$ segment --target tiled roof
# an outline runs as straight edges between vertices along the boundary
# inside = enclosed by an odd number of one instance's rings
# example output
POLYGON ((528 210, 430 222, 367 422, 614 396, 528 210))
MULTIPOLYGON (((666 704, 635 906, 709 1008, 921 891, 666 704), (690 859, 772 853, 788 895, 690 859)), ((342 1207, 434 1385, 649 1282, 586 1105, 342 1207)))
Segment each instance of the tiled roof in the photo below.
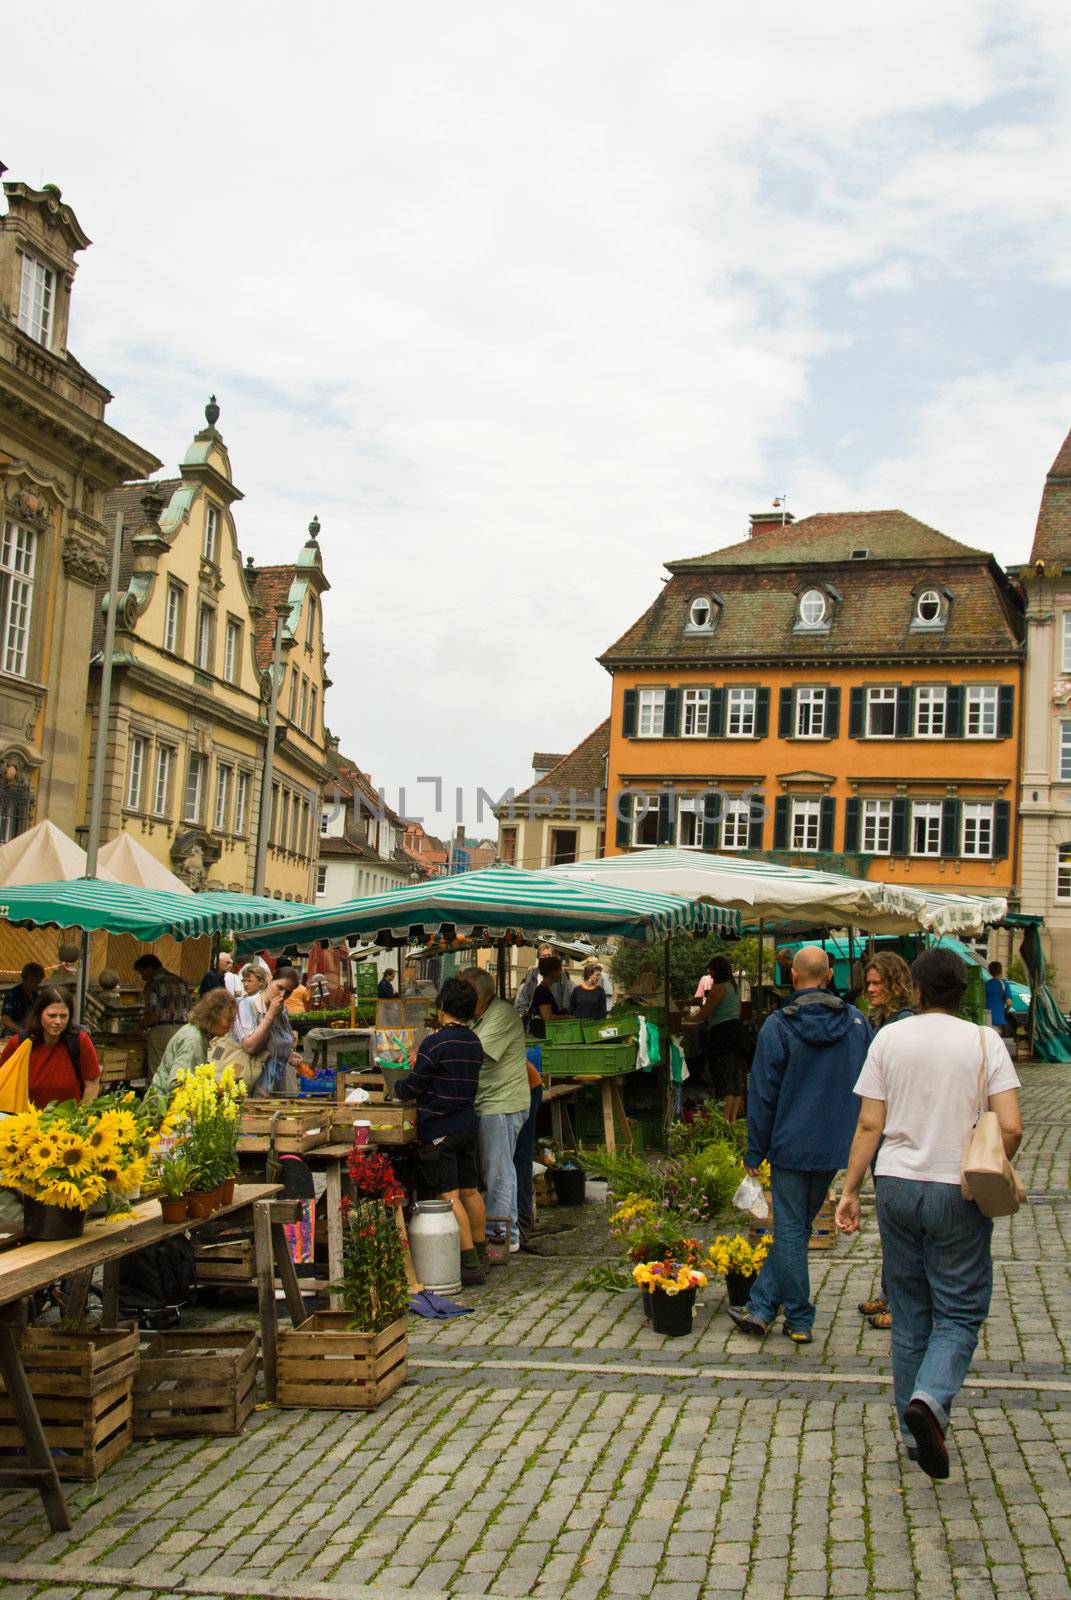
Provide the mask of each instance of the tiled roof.
MULTIPOLYGON (((117 512, 122 512, 124 537, 120 555, 119 590, 121 595, 128 589, 133 571, 133 552, 132 536, 146 526, 148 521, 141 501, 151 491, 159 495, 165 508, 173 495, 182 485, 182 480, 177 478, 129 483, 105 495, 103 520, 110 536, 113 531, 117 512)), ((101 602, 107 592, 107 579, 98 591, 98 601, 94 609, 92 648, 94 655, 103 648, 105 620, 101 602)))
POLYGON ((1042 495, 1031 554, 1031 561, 1071 560, 1071 432, 1069 432, 1047 476, 1042 495))
POLYGON ((545 770, 554 766, 563 759, 563 753, 552 753, 534 752, 531 761, 532 769, 545 770))
POLYGON ((255 656, 258 669, 262 672, 270 668, 273 654, 275 624, 277 609, 286 604, 297 570, 294 565, 246 567, 246 575, 253 593, 254 602, 263 609, 253 620, 255 656))
POLYGON ((530 786, 515 797, 515 803, 525 800, 536 790, 554 789, 562 792, 575 791, 578 809, 586 809, 589 804, 593 805, 595 792, 605 797, 606 760, 610 745, 610 719, 607 718, 569 753, 561 758, 539 783, 530 786))
POLYGON ((716 592, 723 603, 717 626, 708 634, 685 631, 691 600, 713 590, 709 576, 689 571, 674 575, 645 614, 598 659, 607 667, 664 662, 729 665, 762 660, 802 662, 844 659, 928 659, 1012 657, 1020 653, 1021 626, 1016 602, 987 557, 980 557, 975 565, 949 567, 936 561, 914 563, 906 571, 863 562, 809 569, 808 581, 831 584, 840 595, 829 631, 797 632, 799 581, 793 572, 727 569, 716 576, 716 592), (939 631, 913 630, 914 590, 927 583, 951 593, 947 626, 939 631))
POLYGON ((701 556, 667 562, 670 571, 685 571, 699 568, 746 567, 849 562, 853 549, 869 549, 873 559, 898 561, 937 558, 986 558, 986 553, 970 548, 899 510, 861 512, 819 513, 782 526, 765 527, 753 537, 701 556))

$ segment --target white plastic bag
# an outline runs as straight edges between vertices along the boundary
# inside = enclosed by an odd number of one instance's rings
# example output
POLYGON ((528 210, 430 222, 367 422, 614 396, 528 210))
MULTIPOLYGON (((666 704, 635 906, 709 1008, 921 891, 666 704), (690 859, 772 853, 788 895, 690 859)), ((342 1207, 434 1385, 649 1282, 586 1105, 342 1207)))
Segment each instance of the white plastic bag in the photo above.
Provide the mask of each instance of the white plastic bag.
POLYGON ((757 1179, 747 1173, 732 1198, 732 1203, 735 1208, 746 1213, 758 1221, 764 1220, 770 1214, 765 1194, 757 1179))
POLYGON ((371 1097, 368 1091, 360 1087, 356 1087, 349 1091, 345 1098, 345 1104, 350 1105, 363 1105, 370 1102, 371 1097))

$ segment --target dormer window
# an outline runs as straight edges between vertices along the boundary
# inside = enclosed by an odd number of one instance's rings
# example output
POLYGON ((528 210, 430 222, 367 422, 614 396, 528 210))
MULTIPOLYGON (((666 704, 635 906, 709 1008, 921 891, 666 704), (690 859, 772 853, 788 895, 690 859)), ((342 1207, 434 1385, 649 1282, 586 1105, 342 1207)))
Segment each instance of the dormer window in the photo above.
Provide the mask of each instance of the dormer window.
POLYGON ((716 607, 718 603, 716 597, 702 595, 694 598, 689 605, 686 627, 686 632, 709 634, 713 632, 717 614, 716 607))
POLYGON ((947 589, 930 584, 918 586, 912 591, 914 606, 910 628, 915 631, 939 630, 945 627, 947 623, 951 594, 947 589))
POLYGON ((21 331, 47 348, 50 344, 54 305, 55 273, 34 257, 23 253, 21 260, 18 324, 21 331))
POLYGON ((799 601, 799 625, 804 628, 820 628, 828 622, 829 602, 827 595, 820 590, 812 588, 805 591, 799 601))

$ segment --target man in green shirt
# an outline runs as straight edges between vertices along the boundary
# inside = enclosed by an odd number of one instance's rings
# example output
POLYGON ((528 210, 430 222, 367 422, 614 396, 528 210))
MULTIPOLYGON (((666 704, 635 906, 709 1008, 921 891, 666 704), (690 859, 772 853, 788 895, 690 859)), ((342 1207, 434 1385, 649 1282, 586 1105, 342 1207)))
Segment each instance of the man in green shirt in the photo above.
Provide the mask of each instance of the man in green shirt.
POLYGON ((513 1162, 517 1141, 529 1114, 530 1100, 525 1032, 522 1020, 510 1004, 496 997, 494 977, 484 969, 469 969, 459 974, 477 991, 476 1017, 470 1024, 480 1040, 483 1056, 475 1104, 479 1119, 481 1165, 485 1184, 488 1231, 504 1229, 504 1219, 509 1219, 510 1252, 520 1250, 517 1173, 513 1162))

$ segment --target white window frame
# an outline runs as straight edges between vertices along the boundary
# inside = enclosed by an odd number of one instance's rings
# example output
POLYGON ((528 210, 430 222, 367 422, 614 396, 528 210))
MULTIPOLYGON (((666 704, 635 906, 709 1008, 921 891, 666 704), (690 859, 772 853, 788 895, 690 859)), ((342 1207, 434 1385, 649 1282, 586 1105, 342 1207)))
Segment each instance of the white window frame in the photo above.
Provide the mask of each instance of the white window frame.
POLYGON ((712 601, 704 595, 694 597, 689 606, 687 627, 689 631, 695 632, 708 633, 713 631, 714 615, 714 606, 712 601), (703 620, 697 619, 696 612, 698 608, 705 608, 707 614, 703 620))
POLYGON ((192 751, 189 757, 183 797, 182 820, 186 823, 196 825, 202 821, 206 777, 208 766, 208 757, 192 751))
POLYGON ((126 810, 139 813, 142 808, 149 742, 144 735, 133 734, 130 739, 126 802, 126 810))
POLYGON ((233 618, 229 617, 226 623, 224 657, 224 677, 228 683, 236 683, 236 675, 241 639, 241 624, 233 618))
POLYGON ((914 801, 911 810, 911 829, 910 852, 912 856, 930 858, 940 857, 941 851, 943 816, 943 808, 940 801, 914 801), (919 844, 919 825, 923 826, 922 848, 919 844))
POLYGON ((54 270, 32 255, 22 251, 21 258, 18 318, 18 326, 22 332, 46 348, 51 347, 57 275, 54 270))
POLYGON ((682 691, 681 712, 681 736, 689 738, 701 738, 709 736, 710 693, 708 689, 687 688, 682 691))
POLYGON ((1059 738, 1058 769, 1060 782, 1071 782, 1071 721, 1064 720, 1059 723, 1059 738))
POLYGON ((687 849, 701 849, 703 845, 704 819, 702 798, 698 796, 683 796, 678 800, 676 824, 676 840, 678 848, 687 849), (686 820, 691 820, 691 828, 686 827, 686 820), (690 840, 685 837, 689 831, 693 834, 690 840))
POLYGON ((827 625, 829 614, 829 597, 819 588, 808 588, 800 597, 798 609, 798 623, 803 628, 819 628, 827 625))
POLYGON ((750 801, 746 798, 730 798, 725 801, 722 824, 720 848, 722 852, 731 853, 748 848, 750 829, 750 801))
POLYGON ((921 739, 937 739, 946 737, 947 721, 947 690, 944 686, 924 686, 916 687, 914 695, 914 737, 921 739))
POLYGON ((159 817, 167 817, 169 813, 171 788, 176 753, 174 747, 159 742, 157 746, 153 788, 153 815, 159 817))
POLYGON ((966 801, 962 803, 960 853, 962 857, 976 859, 993 859, 994 803, 966 801))
POLYGON ((630 838, 633 845, 643 846, 651 842, 640 837, 641 831, 654 818, 655 838, 654 843, 657 843, 657 831, 660 812, 658 793, 648 794, 632 794, 631 799, 630 838), (640 805, 646 803, 646 810, 640 815, 640 805))
POLYGON ((992 740, 997 738, 999 698, 999 685, 969 685, 966 690, 964 724, 964 733, 967 738, 992 740), (972 711, 977 726, 972 730, 972 711))
POLYGON ((219 543, 221 520, 220 510, 210 501, 206 500, 202 552, 204 559, 218 566, 219 543))
POLYGON ((212 671, 212 659, 214 652, 214 628, 215 616, 213 608, 201 603, 198 607, 194 663, 197 670, 210 675, 212 671))
POLYGON ((230 802, 234 768, 230 764, 218 763, 216 772, 215 799, 213 813, 213 830, 218 833, 226 833, 228 814, 230 810, 230 802))
POLYGON ((637 693, 637 736, 642 737, 663 737, 665 723, 665 689, 644 689, 640 688, 637 693))
POLYGON ((5 521, 0 549, 0 665, 5 673, 19 677, 26 677, 33 610, 35 574, 38 534, 14 521, 5 521))
POLYGON ((866 692, 866 707, 865 736, 869 739, 893 739, 895 735, 895 728, 897 697, 897 688, 888 686, 868 686, 866 692), (873 731, 871 719, 872 710, 878 707, 888 706, 892 706, 892 729, 887 733, 873 731))
POLYGON ((164 649, 173 654, 179 654, 179 636, 181 629, 184 592, 181 586, 169 580, 167 586, 165 605, 164 649))
POLYGON ((1061 672, 1066 673, 1071 673, 1071 608, 1062 612, 1061 663, 1061 672))
POLYGON ((808 797, 804 798, 792 798, 790 806, 790 850, 807 853, 819 851, 821 823, 821 802, 819 798, 808 797))
POLYGON ((738 686, 728 688, 726 695, 726 719, 725 724, 726 738, 755 738, 757 707, 757 689, 753 687, 738 686))
POLYGON ((327 869, 326 865, 317 866, 316 889, 317 897, 326 893, 326 881, 327 869))
POLYGON ((248 772, 242 769, 238 769, 235 782, 235 804, 233 833, 237 837, 243 836, 246 832, 248 823, 248 809, 250 786, 250 776, 248 772))
POLYGON ((863 854, 886 856, 891 855, 892 801, 885 799, 865 799, 862 804, 861 835, 863 854))
POLYGON ((942 596, 936 588, 927 588, 917 596, 915 611, 915 622, 918 627, 939 627, 942 621, 944 607, 942 596), (932 617, 924 617, 922 613, 922 606, 928 602, 936 603, 937 608, 936 615, 932 617))
POLYGON ((300 675, 296 666, 293 666, 291 674, 289 702, 288 719, 292 724, 296 720, 295 716, 297 703, 298 680, 300 675))
POLYGON ((1056 861, 1056 878, 1054 892, 1054 898, 1058 900, 1071 900, 1071 844, 1064 844, 1058 847, 1056 861))
POLYGON ((827 691, 825 687, 805 686, 797 687, 795 694, 794 719, 795 737, 799 739, 821 739, 825 737, 827 705, 827 691))

